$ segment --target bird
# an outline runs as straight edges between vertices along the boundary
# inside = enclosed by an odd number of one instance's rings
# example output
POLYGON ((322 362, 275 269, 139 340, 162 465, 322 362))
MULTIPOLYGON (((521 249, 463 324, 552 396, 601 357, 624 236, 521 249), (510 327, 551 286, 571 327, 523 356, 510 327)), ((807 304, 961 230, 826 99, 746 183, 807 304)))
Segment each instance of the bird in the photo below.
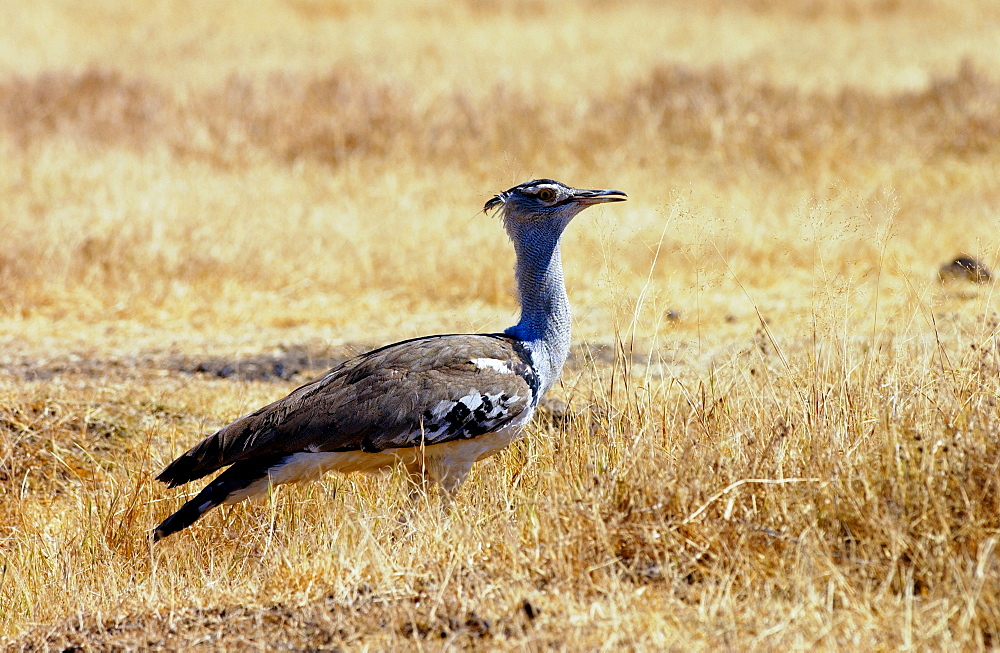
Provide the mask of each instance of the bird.
POLYGON ((317 479, 327 472, 371 472, 401 465, 416 488, 439 486, 450 502, 476 462, 500 451, 522 434, 542 398, 559 378, 570 349, 571 314, 561 263, 560 240, 565 228, 578 213, 590 206, 627 200, 623 191, 577 189, 551 179, 533 179, 492 196, 482 208, 486 214, 499 214, 516 253, 515 273, 521 314, 518 323, 499 333, 429 335, 394 343, 351 358, 280 399, 240 418, 203 439, 164 468, 155 479, 173 488, 226 469, 151 532, 153 542, 186 528, 219 505, 266 497, 271 486, 317 479))

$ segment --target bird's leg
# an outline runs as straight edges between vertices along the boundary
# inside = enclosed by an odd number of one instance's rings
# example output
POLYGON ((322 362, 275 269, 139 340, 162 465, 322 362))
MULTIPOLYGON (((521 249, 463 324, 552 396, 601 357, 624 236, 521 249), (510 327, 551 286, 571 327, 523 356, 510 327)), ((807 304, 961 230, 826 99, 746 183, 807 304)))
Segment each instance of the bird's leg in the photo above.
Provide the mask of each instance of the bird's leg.
POLYGON ((409 487, 408 494, 409 498, 414 504, 419 502, 423 498, 427 496, 429 487, 424 460, 418 458, 404 466, 406 472, 409 487))
POLYGON ((435 486, 442 489, 442 505, 447 511, 456 496, 461 486, 468 476, 471 470, 471 463, 457 463, 449 459, 424 458, 420 457, 405 465, 410 486, 409 495, 411 500, 416 503, 429 495, 435 486))
POLYGON ((459 490, 471 471, 472 462, 464 463, 457 463, 449 459, 433 459, 427 461, 426 472, 431 481, 442 489, 442 506, 445 511, 449 510, 459 490))

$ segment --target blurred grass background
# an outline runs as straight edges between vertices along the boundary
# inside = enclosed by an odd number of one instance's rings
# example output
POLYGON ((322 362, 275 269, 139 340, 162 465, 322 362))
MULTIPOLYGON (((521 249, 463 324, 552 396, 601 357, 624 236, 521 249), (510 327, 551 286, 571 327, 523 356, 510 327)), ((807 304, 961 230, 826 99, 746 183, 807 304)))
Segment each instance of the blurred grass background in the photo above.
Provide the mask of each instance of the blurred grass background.
POLYGON ((994 284, 939 283, 936 270, 960 252, 997 262, 1000 195, 1000 4, 935 0, 633 2, 534 0, 375 2, 320 1, 73 3, 52 1, 0 5, 0 357, 3 361, 0 464, 2 503, 0 634, 32 633, 20 645, 185 646, 202 639, 233 648, 241 636, 305 647, 317 631, 336 644, 384 647, 491 642, 492 646, 773 647, 995 647, 997 642, 996 303, 994 284), (433 332, 501 330, 514 319, 513 255, 498 223, 479 212, 488 196, 533 176, 627 191, 629 203, 585 213, 566 234, 565 266, 580 350, 557 396, 575 406, 567 421, 539 424, 526 442, 491 463, 462 491, 466 506, 448 522, 434 517, 404 538, 392 529, 404 503, 397 479, 331 481, 285 493, 269 506, 234 509, 190 537, 149 552, 142 536, 170 507, 149 476, 201 434, 292 388, 187 375, 175 359, 248 356, 296 346, 320 355, 347 343, 366 346, 433 332))

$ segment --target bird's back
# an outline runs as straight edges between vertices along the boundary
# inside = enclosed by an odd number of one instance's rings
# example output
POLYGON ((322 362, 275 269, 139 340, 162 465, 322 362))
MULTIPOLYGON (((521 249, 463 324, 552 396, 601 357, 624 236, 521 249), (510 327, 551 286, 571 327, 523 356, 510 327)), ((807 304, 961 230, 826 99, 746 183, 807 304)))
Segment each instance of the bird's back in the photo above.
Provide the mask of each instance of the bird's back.
POLYGON ((292 453, 353 451, 376 453, 389 449, 437 444, 480 436, 527 417, 537 403, 538 382, 527 351, 516 339, 500 334, 482 335, 440 335, 407 340, 365 353, 345 362, 283 398, 241 418, 209 436, 165 468, 157 478, 173 487, 200 478, 226 466, 250 458, 282 457, 292 453))

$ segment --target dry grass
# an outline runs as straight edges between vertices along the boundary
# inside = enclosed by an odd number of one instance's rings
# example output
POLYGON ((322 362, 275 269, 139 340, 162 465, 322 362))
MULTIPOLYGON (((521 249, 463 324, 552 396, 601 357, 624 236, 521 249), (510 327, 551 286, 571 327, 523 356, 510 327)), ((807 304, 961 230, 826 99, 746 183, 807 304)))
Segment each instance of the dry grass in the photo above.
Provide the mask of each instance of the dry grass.
POLYGON ((303 0, 285 3, 146 3, 132 10, 115 4, 8 3, 0 11, 11 37, 0 45, 0 433, 0 634, 13 648, 443 648, 995 648, 1000 646, 1000 493, 998 299, 993 284, 937 283, 936 268, 961 251, 996 262, 1000 188, 1000 50, 995 47, 1000 14, 990 3, 764 0, 747 3, 497 1, 363 4, 303 0), (579 344, 552 408, 515 447, 476 468, 454 511, 410 515, 402 478, 330 478, 314 486, 280 489, 267 503, 218 511, 179 537, 150 549, 144 534, 183 499, 151 482, 152 475, 199 435, 275 397, 352 349, 428 332, 501 329, 513 316, 511 257, 496 223, 476 213, 488 195, 534 175, 626 190, 631 202, 583 214, 567 235, 565 257, 579 344))

